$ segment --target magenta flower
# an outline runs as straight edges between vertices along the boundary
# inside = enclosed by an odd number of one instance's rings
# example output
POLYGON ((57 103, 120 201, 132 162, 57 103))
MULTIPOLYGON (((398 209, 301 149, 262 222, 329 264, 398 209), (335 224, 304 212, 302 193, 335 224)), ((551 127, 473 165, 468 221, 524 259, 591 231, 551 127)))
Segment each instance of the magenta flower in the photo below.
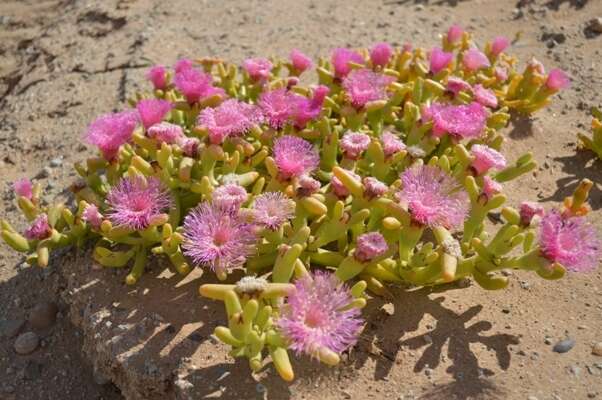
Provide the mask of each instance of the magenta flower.
POLYGON ((448 43, 453 44, 457 43, 462 37, 464 32, 462 28, 458 25, 452 25, 449 29, 447 33, 447 39, 448 43))
POLYGON ((200 140, 197 138, 193 138, 182 136, 177 139, 176 143, 181 147, 184 154, 189 157, 195 158, 199 155, 200 140))
POLYGON ((370 56, 373 66, 377 66, 383 68, 388 64, 390 60, 393 53, 393 49, 389 44, 385 42, 375 44, 370 51, 370 56))
POLYGON ((294 121, 294 125, 299 129, 304 129, 308 122, 312 121, 320 115, 325 97, 327 96, 330 90, 327 86, 319 85, 314 91, 312 99, 308 99, 304 96, 296 95, 292 96, 292 102, 293 106, 291 110, 292 118, 294 121))
POLYGON ((24 197, 31 200, 33 196, 32 188, 32 184, 30 180, 26 178, 16 180, 13 184, 13 189, 16 196, 20 197, 24 197))
POLYGON ((478 70, 478 69, 490 67, 490 62, 486 55, 477 49, 475 48, 471 48, 464 52, 462 60, 464 66, 467 71, 474 72, 478 70))
POLYGON ((339 78, 343 78, 347 76, 351 71, 351 67, 349 65, 349 61, 358 64, 364 64, 364 60, 362 56, 358 53, 352 50, 344 48, 336 48, 332 53, 331 58, 331 62, 334 68, 335 77, 339 78))
POLYGON ((293 177, 300 177, 303 175, 309 174, 318 168, 320 158, 318 153, 311 143, 301 138, 289 135, 286 135, 276 140, 273 149, 274 159, 279 171, 281 178, 287 180, 293 177))
POLYGON ((173 106, 168 100, 154 99, 145 99, 139 101, 136 107, 140 116, 140 119, 145 129, 149 129, 152 125, 160 123, 169 112, 173 106))
POLYGON ((32 240, 42 240, 50 237, 52 233, 52 229, 49 224, 48 220, 48 216, 45 214, 41 214, 34 220, 30 226, 25 230, 24 235, 27 239, 32 240))
POLYGON ((183 235, 185 239, 182 245, 184 254, 192 260, 195 265, 210 267, 214 272, 223 273, 244 265, 248 256, 253 253, 256 240, 252 225, 243 221, 234 210, 203 202, 191 210, 185 218, 183 235))
POLYGON ((233 99, 225 101, 215 108, 206 108, 202 110, 197 119, 197 124, 203 126, 208 130, 210 142, 214 144, 221 144, 228 136, 240 136, 247 132, 252 126, 261 122, 262 118, 261 112, 256 106, 233 99))
POLYGON ((389 246, 382 234, 378 232, 368 232, 357 237, 356 244, 356 248, 353 256, 360 262, 369 262, 385 254, 389 248, 389 246))
POLYGON ((183 94, 187 101, 187 102, 191 104, 203 99, 216 95, 224 96, 225 92, 220 88, 216 88, 212 86, 212 77, 208 74, 201 72, 190 66, 186 67, 186 63, 181 66, 180 70, 176 69, 176 73, 174 79, 174 83, 177 89, 183 94))
POLYGON ((495 195, 501 192, 503 188, 501 184, 490 177, 488 176, 484 176, 483 179, 483 193, 486 199, 489 200, 495 195))
POLYGON ((289 198, 280 192, 266 192, 256 197, 254 201, 253 210, 254 222, 270 230, 276 231, 285 223, 294 217, 296 204, 289 198))
POLYGON ((369 199, 380 197, 384 195, 388 192, 388 186, 374 177, 364 177, 362 181, 364 188, 364 196, 369 199))
POLYGON ((433 120, 433 134, 438 137, 442 136, 443 134, 448 133, 458 139, 479 137, 483 132, 485 128, 488 115, 486 108, 477 102, 473 102, 467 105, 448 105, 439 103, 435 103, 425 110, 424 117, 428 120, 433 120))
POLYGON ((151 81, 155 89, 160 90, 164 90, 167 85, 167 72, 165 67, 161 65, 155 65, 146 73, 146 78, 151 81))
POLYGON ((448 66, 451 62, 453 60, 454 54, 450 52, 446 52, 442 50, 442 49, 438 47, 434 47, 431 51, 429 56, 430 66, 430 72, 433 74, 437 74, 448 66))
POLYGON ((245 188, 237 184, 231 183, 217 187, 212 194, 212 203, 220 207, 228 209, 237 210, 241 207, 241 205, 247 201, 248 197, 247 192, 245 188))
POLYGON ((436 166, 421 166, 408 169, 401 174, 402 188, 396 195, 397 200, 403 205, 407 205, 409 211, 414 221, 422 225, 426 225, 430 227, 442 226, 449 229, 459 227, 467 217, 470 203, 468 196, 458 181, 436 166))
POLYGON ((451 92, 452 92, 454 96, 457 96, 459 92, 464 91, 470 91, 471 87, 469 83, 460 78, 452 76, 451 75, 448 79, 446 89, 451 92))
POLYGON ((298 178, 297 184, 298 182, 298 187, 296 192, 297 196, 302 197, 306 197, 318 192, 321 187, 321 183, 317 180, 307 175, 303 175, 298 178))
POLYGON ((497 36, 493 41, 491 47, 491 54, 495 57, 499 56, 510 44, 510 42, 508 38, 504 36, 497 36))
POLYGON ((351 72, 343 81, 342 85, 352 105, 357 108, 362 108, 369 102, 379 100, 387 99, 387 86, 394 81, 393 77, 388 76, 365 69, 359 69, 351 72))
POLYGON ((95 229, 100 229, 101 224, 103 220, 103 216, 99 211, 97 206, 93 204, 89 204, 84 210, 82 214, 82 219, 95 229))
POLYGON ((559 263, 570 271, 577 272, 585 272, 590 271, 596 268, 601 254, 602 244, 597 235, 596 229, 583 217, 564 217, 558 211, 554 210, 545 215, 541 221, 540 227, 539 242, 542 255, 550 261, 559 263))
POLYGON ((530 226, 533 220, 536 216, 540 218, 544 216, 545 212, 543 207, 539 204, 535 202, 528 202, 526 201, 521 203, 519 212, 520 214, 521 224, 524 226, 530 226))
POLYGON ((102 115, 89 125, 85 138, 88 143, 97 146, 102 153, 105 159, 111 161, 116 157, 120 147, 129 141, 137 124, 139 117, 137 112, 132 110, 122 112, 102 115))
POLYGON ((295 71, 300 74, 312 67, 313 63, 310 57, 309 57, 297 49, 293 49, 290 53, 289 57, 292 65, 295 71))
POLYGON ((184 137, 184 133, 182 128, 178 125, 166 122, 162 122, 152 125, 147 131, 147 135, 151 138, 155 139, 160 143, 174 144, 180 139, 184 137))
POLYGON ((362 154, 369 146, 371 141, 368 135, 360 132, 356 132, 348 131, 343 136, 340 141, 340 147, 345 157, 350 159, 355 160, 359 159, 362 154))
POLYGON ((243 61, 243 68, 248 74, 252 81, 263 81, 269 78, 273 64, 268 60, 264 58, 251 58, 243 61))
POLYGON ((470 151, 474 157, 474 159, 471 165, 477 175, 481 175, 487 173, 490 169, 499 170, 506 167, 506 158, 500 153, 487 145, 476 144, 471 147, 470 151))
POLYGON ((390 157, 399 152, 405 149, 406 147, 402 140, 396 135, 388 131, 384 131, 381 136, 381 140, 385 157, 390 157))
POLYGON ((562 89, 568 88, 570 85, 570 81, 566 73, 559 69, 552 69, 549 73, 545 83, 546 87, 553 91, 558 91, 562 89))
POLYGON ((484 106, 495 108, 498 106, 498 99, 493 91, 485 88, 482 85, 478 84, 472 88, 475 100, 484 106))
POLYGON ((261 94, 258 103, 265 119, 269 126, 274 129, 281 129, 291 118, 294 112, 294 95, 285 89, 274 89, 276 90, 266 91, 261 94))
POLYGON ((191 60, 187 59, 179 59, 174 66, 174 69, 176 73, 178 73, 184 71, 184 70, 193 68, 193 63, 191 60))
POLYGON ((297 280, 295 284, 296 290, 288 296, 287 303, 283 308, 280 316, 276 323, 282 335, 290 342, 289 347, 297 353, 303 353, 313 357, 318 357, 321 349, 327 349, 336 353, 341 353, 355 344, 362 329, 363 322, 360 317, 361 311, 357 308, 344 308, 353 301, 350 289, 332 274, 320 270, 297 280))
MULTIPOLYGON (((348 197, 350 193, 346 186, 340 181, 341 180, 334 175, 331 179, 330 183, 334 194, 341 199, 348 197)), ((347 170, 346 172, 352 176, 358 181, 361 181, 361 177, 353 171, 347 170)))
POLYGON ((169 208, 172 204, 169 192, 162 184, 158 178, 152 177, 144 179, 139 177, 127 177, 121 179, 118 184, 111 189, 107 196, 106 200, 109 207, 107 215, 110 221, 116 226, 122 226, 134 230, 142 230, 147 228, 152 222, 156 218, 169 208))

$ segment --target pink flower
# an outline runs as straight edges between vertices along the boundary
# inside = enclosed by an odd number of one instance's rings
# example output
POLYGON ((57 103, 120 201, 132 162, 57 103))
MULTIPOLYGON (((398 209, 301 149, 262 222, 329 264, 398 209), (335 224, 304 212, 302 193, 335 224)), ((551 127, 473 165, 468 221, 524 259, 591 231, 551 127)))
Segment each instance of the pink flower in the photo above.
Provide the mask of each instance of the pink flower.
POLYGON ((269 126, 274 129, 281 129, 287 123, 294 113, 293 102, 294 96, 285 89, 276 89, 271 91, 266 91, 261 94, 258 103, 265 119, 269 126))
POLYGON ((454 96, 457 96, 459 92, 464 91, 470 91, 471 87, 469 83, 460 78, 452 76, 451 75, 448 79, 446 89, 454 94, 454 96))
POLYGON ((470 151, 474 157, 474 159, 471 165, 474 169, 477 175, 481 175, 487 173, 491 169, 499 170, 506 167, 506 158, 500 153, 487 145, 476 144, 471 147, 470 151))
POLYGON ((268 60, 264 58, 252 58, 244 60, 243 65, 244 70, 248 73, 249 77, 254 81, 263 81, 269 78, 273 64, 268 60))
POLYGON ((225 92, 220 88, 216 88, 212 86, 212 77, 190 66, 187 67, 185 62, 178 71, 176 66, 176 73, 174 79, 175 86, 184 96, 186 98, 187 102, 191 104, 203 99, 216 95, 224 96, 225 92))
POLYGON ((151 81, 155 89, 160 90, 165 90, 167 83, 167 72, 165 67, 161 65, 155 65, 146 73, 146 78, 151 81))
POLYGON ((48 216, 45 214, 41 214, 33 221, 29 228, 28 227, 24 233, 25 237, 30 240, 42 240, 50 237, 52 233, 52 229, 49 224, 48 220, 48 216))
POLYGON ((542 255, 552 262, 556 262, 562 265, 570 271, 577 272, 585 272, 593 270, 597 267, 599 258, 601 253, 602 244, 593 225, 587 222, 584 217, 563 217, 558 211, 554 210, 545 215, 542 219, 540 226, 539 242, 542 255))
MULTIPOLYGON (((346 186, 334 175, 331 179, 330 183, 334 194, 341 199, 348 197, 350 193, 346 186)), ((347 170, 346 172, 352 176, 358 181, 361 181, 361 177, 353 171, 347 170)))
POLYGON ((475 100, 484 106, 495 108, 498 106, 498 101, 495 93, 491 90, 484 88, 482 85, 478 84, 473 87, 473 93, 475 97, 475 100))
POLYGON ((235 268, 243 266, 247 258, 253 253, 256 240, 252 225, 243 221, 232 209, 223 208, 213 204, 203 202, 191 210, 185 218, 183 235, 185 239, 182 245, 184 254, 191 259, 195 265, 206 266, 219 273, 229 271, 235 268))
POLYGON ((325 97, 327 96, 330 90, 327 86, 321 85, 314 90, 313 96, 310 100, 303 96, 297 95, 292 96, 292 102, 293 106, 291 110, 291 116, 294 121, 295 126, 299 129, 304 129, 308 123, 316 118, 320 115, 325 97))
POLYGON ((137 124, 139 117, 137 112, 133 110, 129 110, 118 113, 106 114, 99 117, 93 122, 88 127, 85 139, 89 144, 96 145, 102 153, 105 159, 112 160, 116 157, 120 147, 129 141, 137 124))
POLYGON ((370 56, 372 64, 376 66, 384 68, 389 62, 393 53, 392 47, 388 43, 382 42, 374 45, 370 51, 370 56))
POLYGON ((197 119, 198 124, 205 127, 209 132, 209 138, 211 143, 216 144, 221 144, 228 136, 240 136, 247 132, 252 126, 261 122, 262 118, 260 110, 255 106, 233 99, 225 101, 215 108, 206 108, 202 110, 197 119))
POLYGON ((253 210, 254 222, 272 231, 278 230, 282 225, 294 217, 296 205, 294 201, 287 197, 282 192, 266 192, 256 197, 254 201, 253 210))
POLYGON ((535 202, 528 202, 526 201, 521 203, 520 208, 520 214, 521 224, 526 227, 530 226, 532 222, 534 217, 543 217, 545 213, 544 208, 539 204, 535 202))
POLYGON ((397 200, 403 205, 407 205, 409 211, 414 221, 422 225, 426 225, 430 227, 442 226, 449 229, 459 227, 467 217, 470 204, 468 195, 457 180, 438 167, 432 166, 421 166, 408 169, 401 174, 402 188, 396 195, 397 200))
POLYGON ((103 216, 99 211, 97 205, 89 204, 84 210, 82 214, 82 219, 88 223, 95 229, 100 229, 103 220, 103 216))
POLYGON ((387 87, 395 78, 377 73, 367 69, 359 69, 351 72, 343 81, 342 85, 352 105, 357 108, 364 107, 368 102, 386 99, 387 95, 387 87))
POLYGON ((32 184, 30 180, 26 178, 16 180, 13 184, 13 189, 16 196, 20 197, 24 197, 31 200, 33 196, 32 188, 32 184))
POLYGON ((336 48, 332 53, 331 58, 331 62, 334 68, 335 76, 338 78, 343 78, 348 75, 351 71, 351 67, 349 65, 349 61, 358 64, 364 64, 364 60, 362 56, 358 53, 352 50, 344 48, 336 48))
POLYGON ((545 68, 543 64, 538 60, 534 57, 527 63, 527 68, 538 74, 543 75, 545 74, 545 68))
POLYGON ((107 196, 106 201, 109 206, 108 217, 111 222, 116 226, 122 226, 134 230, 141 230, 145 229, 152 223, 153 219, 159 216, 170 207, 172 203, 169 192, 162 184, 158 178, 150 177, 145 179, 138 177, 133 178, 127 177, 121 179, 118 184, 111 189, 107 196))
POLYGON ((406 147, 402 140, 396 135, 388 131, 384 131, 381 136, 381 140, 385 157, 390 157, 399 152, 405 149, 406 147))
POLYGON ((485 128, 488 115, 486 108, 477 102, 473 102, 467 105, 449 105, 438 103, 432 104, 426 111, 424 117, 428 120, 433 119, 433 134, 438 137, 442 136, 446 132, 459 139, 464 138, 475 138, 480 136, 483 132, 485 128))
POLYGON ((292 65, 296 72, 300 74, 307 70, 311 68, 313 64, 311 58, 306 55, 297 49, 293 49, 290 53, 289 57, 292 65))
POLYGON ((554 91, 558 91, 562 89, 568 88, 570 85, 570 81, 566 73, 559 69, 552 69, 549 73, 545 84, 550 90, 554 91))
POLYGON ((454 54, 450 52, 444 52, 440 47, 434 47, 431 51, 429 56, 430 64, 430 72, 433 74, 437 74, 448 66, 451 62, 453 60, 454 54))
POLYGON ((483 68, 490 67, 490 62, 486 55, 477 49, 475 48, 471 48, 464 52, 462 60, 464 66, 468 71, 473 72, 479 69, 483 68))
POLYGON ((457 43, 462 37, 462 36, 464 32, 462 28, 458 25, 452 25, 449 29, 447 33, 447 39, 448 43, 453 44, 457 43))
POLYGON ((200 140, 197 138, 193 138, 182 136, 177 139, 177 144, 181 147, 183 152, 186 156, 195 158, 198 156, 199 152, 200 140))
POLYGON ((298 187, 296 192, 297 196, 302 197, 306 197, 318 192, 321 187, 321 183, 317 180, 307 175, 303 175, 298 178, 298 187))
POLYGON ((502 83, 506 82, 508 79, 508 72, 506 68, 502 67, 496 67, 495 70, 495 75, 497 80, 502 83))
POLYGON ((176 73, 178 73, 184 71, 184 70, 193 68, 193 63, 191 60, 187 59, 179 59, 174 66, 174 69, 176 73))
POLYGON ((355 344, 362 329, 363 322, 360 317, 361 312, 357 307, 346 308, 353 300, 350 289, 339 281, 334 274, 321 271, 317 271, 295 281, 296 290, 288 296, 287 302, 276 322, 281 334, 290 342, 289 347, 297 353, 304 353, 313 357, 318 357, 321 349, 327 349, 336 353, 341 353, 355 344))
POLYGON ((172 109, 173 105, 168 101, 160 99, 145 99, 139 101, 136 107, 140 116, 140 119, 145 129, 149 128, 153 125, 161 122, 167 114, 172 109))
POLYGON ((178 125, 166 122, 161 122, 148 128, 147 133, 148 136, 157 140, 158 142, 163 143, 172 144, 177 143, 178 139, 184 137, 184 133, 181 127, 178 125))
POLYGON ((496 57, 504 51, 510 44, 510 42, 508 38, 504 36, 497 36, 493 41, 491 47, 491 51, 492 55, 496 57))
POLYGON ((340 147, 345 157, 350 159, 357 160, 361 155, 369 146, 371 141, 369 136, 363 133, 358 132, 354 132, 348 131, 344 135, 340 141, 340 147))
POLYGON ((380 197, 384 195, 388 192, 388 186, 374 177, 364 177, 362 181, 364 188, 364 196, 369 199, 380 197))
POLYGON ((238 184, 230 183, 217 187, 212 194, 212 203, 217 206, 228 209, 237 210, 247 201, 248 197, 246 189, 238 184))
POLYGON ((385 254, 389 248, 389 246, 382 234, 378 232, 370 232, 358 236, 356 243, 356 248, 353 256, 360 262, 369 262, 385 254))
POLYGON ((488 176, 484 176, 483 179, 484 180, 483 185, 483 193, 488 201, 489 200, 495 195, 501 192, 503 188, 501 184, 490 177, 488 176))
POLYGON ((279 171, 281 178, 287 180, 293 177, 300 177, 303 175, 309 174, 318 168, 320 158, 318 153, 311 143, 301 138, 289 135, 285 135, 275 141, 273 149, 274 159, 279 171))

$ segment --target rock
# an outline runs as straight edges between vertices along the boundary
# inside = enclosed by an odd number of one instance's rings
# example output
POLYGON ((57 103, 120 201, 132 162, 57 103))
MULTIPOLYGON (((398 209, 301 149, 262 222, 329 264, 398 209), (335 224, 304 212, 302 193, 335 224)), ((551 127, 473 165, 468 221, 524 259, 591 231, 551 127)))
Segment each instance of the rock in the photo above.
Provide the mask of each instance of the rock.
POLYGON ((602 17, 598 17, 589 21, 588 27, 590 31, 598 34, 602 34, 602 17))
POLYGON ((52 159, 50 162, 50 166, 54 168, 61 166, 63 161, 62 158, 63 157, 59 157, 52 159))
POLYGON ((47 301, 36 304, 31 311, 29 318, 30 324, 35 328, 39 329, 43 329, 47 328, 51 326, 55 323, 58 310, 56 303, 47 301))
POLYGON ((565 353, 569 351, 574 347, 575 343, 576 343, 574 339, 568 338, 567 338, 556 343, 553 348, 553 351, 559 353, 565 353))
POLYGON ((548 337, 546 337, 545 336, 544 343, 548 345, 552 344, 552 338, 548 337))
POLYGON ((427 334, 423 336, 425 343, 430 344, 433 342, 432 337, 429 335, 427 334))
POLYGON ((0 339, 7 338, 11 338, 16 336, 21 330, 25 324, 26 321, 22 319, 15 320, 4 320, 0 321, 0 339))
POLYGON ((35 177, 37 179, 41 179, 46 178, 51 175, 51 171, 50 167, 44 167, 35 177))
POLYGON ((602 356, 602 342, 596 342, 592 348, 592 354, 599 356, 602 356))
POLYGON ((15 340, 14 347, 15 351, 19 354, 25 355, 33 352, 38 347, 39 343, 39 338, 37 334, 33 332, 27 332, 22 334, 15 340))
POLYGON ((569 369, 570 372, 578 378, 581 372, 581 368, 576 365, 571 365, 569 369))

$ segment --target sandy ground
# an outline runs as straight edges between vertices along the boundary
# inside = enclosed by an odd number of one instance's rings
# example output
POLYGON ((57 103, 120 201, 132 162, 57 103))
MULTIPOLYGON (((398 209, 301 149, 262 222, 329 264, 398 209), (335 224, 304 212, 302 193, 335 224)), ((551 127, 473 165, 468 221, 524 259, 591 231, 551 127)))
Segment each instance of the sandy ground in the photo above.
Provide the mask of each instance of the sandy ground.
MULTIPOLYGON (((0 215, 20 227, 9 184, 18 177, 39 177, 50 197, 61 196, 73 178, 70 164, 93 153, 79 142, 86 125, 98 114, 122 108, 127 95, 144 85, 143 72, 152 63, 172 64, 179 56, 218 56, 236 61, 255 55, 286 55, 294 46, 313 56, 326 55, 333 46, 366 47, 377 41, 432 46, 452 22, 461 24, 483 41, 500 34, 522 34, 512 49, 524 60, 533 55, 548 65, 563 68, 571 74, 574 84, 550 107, 531 120, 517 119, 507 131, 509 141, 504 149, 509 159, 532 150, 541 168, 507 187, 511 205, 526 199, 537 199, 551 206, 570 193, 580 178, 587 177, 597 183, 592 192, 593 220, 602 228, 602 164, 585 152, 576 152, 576 133, 588 130, 590 105, 602 106, 602 36, 591 36, 585 27, 592 17, 602 17, 602 0, 425 0, 269 1, 103 0, 75 1, 4 0, 0 4, 0 215)), ((446 399, 456 398, 563 399, 602 398, 602 358, 591 354, 592 343, 602 340, 602 272, 571 276, 560 282, 545 282, 532 275, 513 274, 508 291, 488 293, 474 286, 460 290, 456 285, 439 290, 397 291, 397 301, 374 301, 365 314, 369 323, 357 347, 339 368, 328 370, 304 359, 299 365, 297 382, 290 386, 280 383, 271 369, 260 377, 261 385, 249 377, 247 366, 227 359, 221 346, 213 351, 206 340, 218 314, 207 311, 213 307, 196 299, 194 284, 173 293, 179 307, 166 308, 163 316, 178 326, 195 326, 177 333, 194 339, 179 356, 194 360, 200 370, 192 398, 405 399, 417 398, 446 399), (576 341, 575 347, 565 355, 552 352, 552 344, 568 336, 576 341)), ((37 332, 42 338, 42 346, 30 356, 19 356, 13 349, 14 339, 0 335, 0 399, 122 399, 119 389, 93 373, 92 363, 81 353, 84 332, 70 324, 75 318, 63 292, 70 284, 63 273, 77 267, 78 258, 68 254, 55 258, 47 271, 22 267, 22 259, 2 243, 0 255, 0 334, 10 321, 25 319, 41 301, 57 301, 60 311, 55 325, 37 332)), ((94 275, 114 290, 121 288, 112 274, 98 271, 94 275)), ((141 282, 141 288, 158 285, 151 275, 141 282)), ((111 298, 89 299, 91 308, 111 298)))

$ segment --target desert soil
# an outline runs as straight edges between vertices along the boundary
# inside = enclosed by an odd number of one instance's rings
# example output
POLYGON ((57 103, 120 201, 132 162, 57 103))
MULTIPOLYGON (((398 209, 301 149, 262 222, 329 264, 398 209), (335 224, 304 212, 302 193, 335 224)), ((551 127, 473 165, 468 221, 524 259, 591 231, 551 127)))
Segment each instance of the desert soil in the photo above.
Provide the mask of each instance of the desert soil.
MULTIPOLYGON (((546 399, 602 398, 602 357, 591 354, 593 344, 602 341, 602 271, 572 276, 558 282, 543 281, 532 274, 513 273, 507 291, 487 293, 474 285, 415 290, 395 289, 396 300, 374 300, 365 313, 367 325, 360 341, 340 367, 329 369, 305 359, 296 363, 298 379, 290 386, 281 382, 271 368, 253 379, 244 363, 228 360, 223 347, 214 345, 209 333, 222 318, 221 305, 197 299, 198 280, 176 287, 177 278, 161 275, 159 268, 148 274, 134 291, 122 286, 122 276, 91 268, 83 252, 67 251, 53 258, 48 270, 25 267, 22 259, 2 243, 0 247, 0 399, 106 399, 135 398, 142 384, 157 390, 147 398, 400 399, 471 399, 475 398, 546 399), (38 349, 28 356, 16 354, 10 326, 27 319, 46 301, 58 304, 57 318, 39 329, 27 321, 18 332, 34 331, 42 339, 38 349), (115 350, 114 361, 99 342, 112 337, 111 320, 127 330, 126 321, 138 326, 115 350), (568 337, 576 341, 569 353, 552 352, 553 344, 568 337), (134 355, 131 369, 139 368, 143 377, 123 375, 131 365, 123 361, 125 353, 134 355), (147 332, 148 324, 162 327, 161 335, 147 332), (96 330, 100 311, 108 320, 96 330), (167 380, 159 384, 152 379, 154 372, 167 380), (140 383, 127 379, 149 379, 140 383)), ((429 47, 438 43, 437 35, 456 22, 473 32, 481 43, 498 35, 519 36, 512 49, 523 61, 534 55, 547 66, 564 68, 572 77, 572 86, 532 119, 515 119, 507 131, 506 154, 510 159, 531 150, 540 165, 537 171, 507 186, 511 206, 527 199, 543 201, 549 208, 564 199, 584 176, 596 182, 592 194, 593 220, 602 230, 602 162, 577 149, 576 133, 588 131, 590 105, 602 106, 602 37, 587 29, 590 19, 602 16, 601 0, 344 0, 251 0, 247 1, 171 0, 1 0, 0 9, 0 216, 23 228, 14 204, 10 183, 20 177, 36 178, 46 187, 49 198, 68 196, 66 189, 74 178, 72 163, 94 153, 79 140, 87 124, 98 114, 121 109, 128 95, 145 86, 144 72, 153 62, 170 65, 180 57, 216 56, 238 62, 249 56, 270 55, 285 57, 294 46, 317 58, 337 46, 366 47, 377 41, 429 47)))

